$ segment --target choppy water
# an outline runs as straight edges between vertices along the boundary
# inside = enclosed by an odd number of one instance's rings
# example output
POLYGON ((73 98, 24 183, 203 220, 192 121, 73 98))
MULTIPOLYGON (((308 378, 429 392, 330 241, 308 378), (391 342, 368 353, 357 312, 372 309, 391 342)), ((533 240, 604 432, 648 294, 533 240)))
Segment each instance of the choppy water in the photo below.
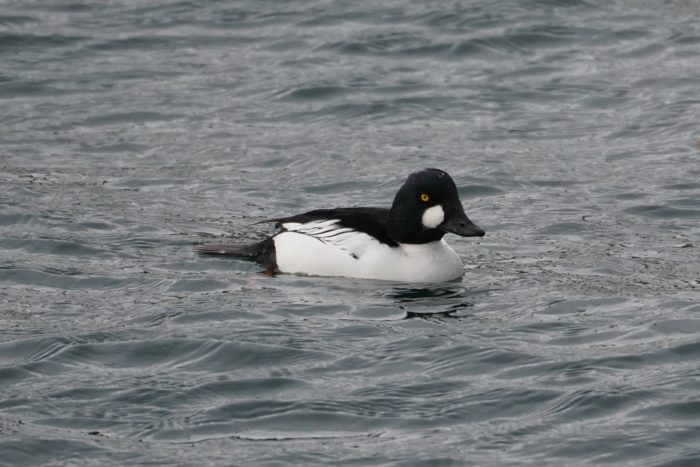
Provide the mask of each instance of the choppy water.
POLYGON ((184 1, 54 2, 5 0, 0 11, 0 284, 0 463, 11 465, 509 465, 698 465, 700 461, 700 227, 700 11, 693 1, 508 1, 498 2, 184 1), (263 218, 337 205, 387 205, 408 172, 431 165, 446 170, 456 179, 469 216, 488 231, 483 240, 449 238, 467 266, 463 281, 431 287, 287 276, 263 277, 252 263, 195 256, 189 245, 209 238, 258 239, 267 227, 248 225, 263 218))

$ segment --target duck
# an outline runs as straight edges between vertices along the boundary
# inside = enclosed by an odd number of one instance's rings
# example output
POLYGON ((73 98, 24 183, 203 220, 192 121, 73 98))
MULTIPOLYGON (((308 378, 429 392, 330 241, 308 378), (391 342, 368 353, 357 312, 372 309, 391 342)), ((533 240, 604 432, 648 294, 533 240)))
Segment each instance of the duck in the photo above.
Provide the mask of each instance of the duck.
POLYGON ((194 246, 195 251, 204 255, 227 255, 255 261, 263 265, 267 275, 286 274, 350 278, 417 283, 434 283, 451 281, 462 278, 464 269, 461 259, 445 241, 444 236, 449 233, 464 237, 483 237, 486 232, 468 218, 461 203, 455 182, 447 172, 434 168, 427 168, 410 174, 396 194, 390 208, 374 207, 350 207, 319 209, 295 215, 264 220, 257 223, 274 223, 278 232, 256 243, 240 244, 199 244, 194 246))

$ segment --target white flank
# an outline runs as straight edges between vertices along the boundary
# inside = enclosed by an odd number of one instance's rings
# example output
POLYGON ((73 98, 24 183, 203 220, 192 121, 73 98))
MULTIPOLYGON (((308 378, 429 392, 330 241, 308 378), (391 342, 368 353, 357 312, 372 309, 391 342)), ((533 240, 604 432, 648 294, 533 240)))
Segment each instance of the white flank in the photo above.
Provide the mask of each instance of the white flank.
POLYGON ((441 205, 437 205, 432 207, 425 210, 422 216, 422 222, 423 226, 429 229, 434 229, 444 221, 444 211, 441 205))
POLYGON ((303 274, 318 276, 336 276, 406 282, 441 282, 456 279, 462 276, 463 270, 461 260, 451 248, 442 240, 426 244, 403 244, 396 247, 391 247, 364 233, 338 226, 336 221, 316 221, 307 223, 288 223, 283 226, 289 230, 274 237, 277 264, 280 272, 303 274))

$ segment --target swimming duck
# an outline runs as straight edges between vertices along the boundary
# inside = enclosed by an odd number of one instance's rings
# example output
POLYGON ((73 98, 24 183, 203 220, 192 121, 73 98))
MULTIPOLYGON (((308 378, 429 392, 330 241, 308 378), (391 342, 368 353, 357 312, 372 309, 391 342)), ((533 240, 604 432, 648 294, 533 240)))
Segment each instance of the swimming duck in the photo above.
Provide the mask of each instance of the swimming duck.
POLYGON ((446 233, 452 233, 463 237, 484 236, 485 232, 471 221, 464 212, 455 183, 447 173, 438 169, 430 168, 412 173, 397 192, 391 208, 363 207, 320 209, 292 216, 267 220, 261 222, 274 222, 280 232, 257 243, 233 245, 227 244, 201 244, 194 247, 195 251, 205 254, 228 255, 254 260, 264 265, 268 274, 283 273, 357 278, 409 282, 443 282, 461 278, 464 268, 459 257, 443 238, 446 233))

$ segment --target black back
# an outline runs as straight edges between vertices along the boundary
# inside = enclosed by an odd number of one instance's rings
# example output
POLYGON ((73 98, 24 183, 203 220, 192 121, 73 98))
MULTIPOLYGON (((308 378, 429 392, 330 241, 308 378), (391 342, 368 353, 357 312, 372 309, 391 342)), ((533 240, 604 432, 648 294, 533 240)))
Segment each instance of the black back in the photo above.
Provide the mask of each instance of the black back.
POLYGON ((353 207, 347 208, 320 209, 289 217, 273 219, 265 222, 276 222, 276 226, 281 227, 281 224, 289 222, 303 223, 320 220, 327 220, 336 219, 341 227, 346 227, 357 231, 366 233, 375 238, 382 243, 394 247, 399 245, 389 234, 389 209, 384 208, 366 207, 353 207))
POLYGON ((337 220, 340 226, 363 232, 392 247, 396 247, 400 244, 424 244, 440 240, 448 231, 461 235, 483 235, 483 231, 469 221, 463 209, 455 183, 447 173, 438 169, 425 169, 411 174, 396 194, 391 209, 370 207, 363 207, 320 209, 289 217, 273 219, 263 222, 276 222, 278 227, 288 222, 304 223, 325 220, 337 220), (423 224, 423 215, 426 210, 437 205, 441 205, 445 221, 439 226, 430 229, 423 224), (458 221, 460 228, 445 228, 451 221, 458 221), (477 230, 466 230, 470 228, 477 230))

